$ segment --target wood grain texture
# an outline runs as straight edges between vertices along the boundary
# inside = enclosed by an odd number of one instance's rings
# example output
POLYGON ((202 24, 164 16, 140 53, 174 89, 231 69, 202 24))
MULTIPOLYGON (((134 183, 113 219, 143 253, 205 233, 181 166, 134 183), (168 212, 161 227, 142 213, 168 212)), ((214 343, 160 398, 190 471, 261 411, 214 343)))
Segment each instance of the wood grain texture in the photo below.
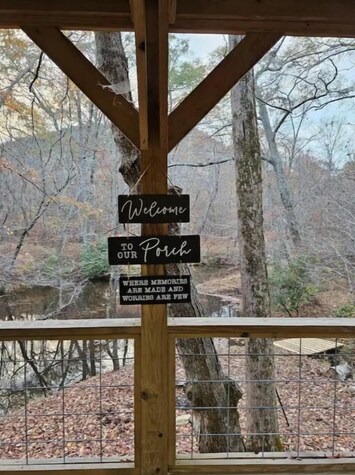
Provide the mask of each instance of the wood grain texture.
POLYGON ((121 94, 116 94, 111 88, 111 84, 75 46, 61 31, 56 28, 50 27, 34 27, 24 26, 22 29, 47 55, 87 96, 122 132, 138 149, 139 147, 139 122, 138 113, 134 106, 121 94))
POLYGON ((310 356, 312 355, 323 354, 330 351, 334 353, 340 349, 344 346, 342 343, 337 342, 320 338, 290 338, 288 339, 278 340, 274 342, 274 346, 295 354, 300 354, 310 356))
POLYGON ((142 357, 141 348, 141 339, 139 335, 134 341, 134 445, 134 454, 135 467, 141 470, 142 464, 142 457, 141 459, 142 451, 142 422, 141 385, 142 378, 141 371, 141 355, 142 357))
POLYGON ((148 111, 147 96, 148 98, 147 83, 147 64, 145 43, 146 39, 145 8, 145 4, 144 0, 130 0, 131 4, 132 17, 134 22, 135 39, 138 89, 139 115, 140 143, 140 150, 148 150, 148 116, 147 118, 148 111))
POLYGON ((168 348, 168 361, 169 367, 168 371, 169 399, 169 418, 168 422, 169 424, 168 431, 169 435, 168 442, 168 461, 169 465, 174 464, 176 459, 176 384, 176 362, 175 358, 176 352, 176 344, 174 336, 169 336, 168 348))
MULTIPOLYGON (((253 31, 283 32, 288 35, 355 36, 354 13, 354 2, 350 0, 310 0, 306 1, 292 0, 266 0, 262 1, 248 0, 178 0, 175 21, 170 17, 170 31, 176 32, 219 33, 242 34, 253 31)), ((1 0, 0 9, 0 28, 18 28, 22 25, 58 26, 62 29, 113 30, 133 30, 133 23, 130 12, 129 0, 71 0, 50 0, 1 0)))
POLYGON ((101 319, 79 320, 49 320, 27 321, 0 321, 0 340, 4 341, 27 340, 66 340, 87 339, 85 340, 133 338, 141 332, 140 319, 134 318, 130 319, 101 319))
MULTIPOLYGON (((266 319, 254 318, 170 318, 168 322, 168 334, 177 337, 264 337, 273 338, 300 337, 321 338, 325 337, 334 338, 355 338, 355 323, 352 319, 343 318, 270 318, 266 319)), ((0 327, 0 340, 11 341, 22 339, 27 340, 37 340, 46 339, 50 340, 93 339, 134 338, 141 334, 140 318, 119 319, 60 320, 18 321, 11 322, 2 321, 0 327)))
MULTIPOLYGON (((318 459, 327 459, 332 458, 332 451, 301 451, 298 453, 297 451, 277 452, 265 452, 256 453, 254 452, 246 452, 202 453, 194 454, 194 460, 201 460, 206 461, 213 459, 221 460, 222 459, 231 459, 234 463, 239 460, 248 459, 248 460, 252 459, 256 460, 261 459, 265 460, 288 459, 294 459, 298 458, 303 459, 309 459, 313 460, 318 459)), ((187 454, 178 454, 176 458, 179 464, 183 464, 183 460, 191 460, 191 455, 187 454)), ((342 453, 342 458, 345 459, 352 458, 355 463, 354 452, 349 451, 342 453)))
POLYGON ((177 16, 174 24, 170 25, 170 32, 174 33, 235 34, 239 35, 253 32, 264 33, 269 32, 280 33, 290 36, 338 37, 355 37, 355 27, 354 23, 349 21, 343 22, 339 22, 330 19, 327 21, 309 21, 299 20, 295 21, 287 20, 242 19, 221 19, 181 18, 177 16))
POLYGON ((42 465, 37 464, 26 465, 22 464, 6 465, 0 465, 0 475, 11 475, 23 473, 31 475, 43 475, 47 474, 56 475, 135 475, 139 475, 139 471, 133 467, 133 464, 129 463, 86 463, 68 464, 70 463, 62 464, 52 464, 47 461, 42 465))
MULTIPOLYGON (((147 148, 141 151, 141 193, 146 194, 166 194, 168 189, 167 178, 167 133, 168 121, 167 108, 168 86, 168 0, 146 0, 145 5, 145 57, 146 79, 138 82, 138 87, 144 87, 144 92, 147 112, 142 119, 149 139, 147 148)), ((141 360, 142 420, 142 438, 141 444, 142 475, 167 475, 168 465, 168 355, 167 305, 142 305, 142 326, 141 341, 142 349, 141 360)), ((168 231, 167 224, 142 224, 142 235, 166 235, 168 231)), ((144 265, 142 269, 142 275, 165 275, 165 265, 144 265)), ((145 74, 141 68, 140 74, 145 74)))
POLYGON ((345 318, 245 318, 173 318, 169 320, 169 334, 182 338, 201 337, 245 337, 258 338, 262 337, 269 338, 294 338, 301 337, 324 338, 328 337, 333 338, 355 338, 355 321, 345 318))
POLYGON ((176 19, 177 4, 177 0, 169 0, 169 23, 171 24, 175 23, 176 19))
POLYGON ((211 110, 230 90, 264 55, 282 36, 274 33, 263 34, 255 33, 248 33, 245 37, 208 75, 172 112, 169 117, 169 150, 173 149, 211 110))
POLYGON ((3 27, 14 27, 18 28, 22 25, 31 26, 54 26, 64 29, 91 29, 93 30, 102 28, 109 30, 120 28, 129 29, 133 29, 133 24, 130 14, 129 0, 82 0, 1 0, 0 5, 0 25, 3 27))
POLYGON ((342 21, 346 20, 346 15, 351 15, 354 19, 355 11, 355 3, 351 0, 339 0, 335 1, 329 0, 264 0, 259 1, 247 0, 178 0, 177 14, 182 18, 193 18, 198 15, 201 19, 222 19, 226 18, 233 19, 263 19, 268 20, 283 19, 287 20, 322 21, 329 19, 342 21))
POLYGON ((324 459, 320 460, 316 459, 292 460, 291 459, 267 460, 260 460, 242 460, 237 462, 222 460, 197 460, 177 462, 175 466, 170 467, 169 474, 174 475, 182 474, 187 475, 200 474, 207 475, 219 474, 223 475, 232 474, 247 474, 251 475, 274 474, 282 474, 286 475, 296 474, 311 475, 320 474, 325 475, 345 473, 354 473, 355 467, 355 459, 324 459))

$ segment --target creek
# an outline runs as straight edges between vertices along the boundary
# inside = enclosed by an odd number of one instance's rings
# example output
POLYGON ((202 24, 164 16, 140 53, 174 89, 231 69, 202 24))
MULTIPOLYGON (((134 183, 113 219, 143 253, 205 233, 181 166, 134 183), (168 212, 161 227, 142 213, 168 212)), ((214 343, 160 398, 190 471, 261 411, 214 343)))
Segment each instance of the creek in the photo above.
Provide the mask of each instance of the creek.
MULTIPOLYGON (((22 406, 27 398, 35 398, 71 385, 83 379, 117 369, 123 365, 131 363, 134 355, 133 342, 128 340, 57 342, 51 341, 20 342, 0 342, 0 414, 7 414, 22 406)), ((117 289, 105 281, 88 282, 82 287, 73 286, 62 290, 51 287, 36 287, 16 291, 0 299, 0 320, 22 320, 26 321, 46 319, 81 319, 132 318, 140 316, 140 305, 119 306, 117 297, 117 289)), ((234 297, 219 295, 199 294, 205 316, 218 317, 238 317, 238 307, 234 297)), ((204 283, 217 275, 223 275, 223 269, 201 268, 194 272, 194 280, 202 289, 204 283)))
MULTIPOLYGON (((88 282, 81 290, 74 287, 60 290, 52 287, 35 287, 14 292, 5 300, 0 297, 0 320, 7 320, 9 312, 14 320, 33 320, 50 318, 61 319, 108 318, 128 318, 139 317, 139 306, 121 306, 117 303, 113 288, 105 281, 88 282)), ((238 307, 233 299, 219 295, 212 295, 201 293, 200 297, 205 316, 220 317, 238 317, 238 307)), ((223 273, 223 268, 208 268, 202 267, 194 271, 193 277, 198 284, 203 284, 215 276, 223 273)))

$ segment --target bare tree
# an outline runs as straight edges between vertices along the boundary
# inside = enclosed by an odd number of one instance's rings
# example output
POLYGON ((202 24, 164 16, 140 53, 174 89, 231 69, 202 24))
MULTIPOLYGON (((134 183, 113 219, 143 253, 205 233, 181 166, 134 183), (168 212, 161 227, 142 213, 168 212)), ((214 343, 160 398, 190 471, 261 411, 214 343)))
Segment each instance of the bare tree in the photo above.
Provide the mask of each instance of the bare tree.
POLYGON ((338 65, 344 56, 353 52, 355 46, 353 40, 306 38, 299 40, 285 38, 265 57, 256 73, 256 91, 261 121, 265 134, 267 148, 263 158, 273 167, 282 204, 285 211, 285 218, 288 231, 294 250, 300 251, 302 244, 302 237, 301 228, 295 208, 295 202, 285 171, 287 161, 290 170, 303 147, 301 138, 306 119, 310 112, 322 110, 330 104, 355 97, 352 87, 340 73, 338 65), (283 139, 283 135, 287 135, 288 145, 283 139))
MULTIPOLYGON (((263 225, 262 190, 262 165, 258 132, 256 120, 256 113, 253 71, 245 75, 239 83, 232 89, 231 96, 234 152, 235 160, 240 261, 243 307, 243 315, 250 317, 270 317, 270 305, 263 225)), ((247 383, 246 398, 248 410, 248 422, 247 427, 249 435, 247 445, 253 451, 271 451, 280 450, 282 446, 279 437, 274 376, 273 343, 271 339, 248 339, 246 346, 246 371, 247 383)), ((242 38, 238 36, 230 36, 230 48, 235 47, 242 38)))

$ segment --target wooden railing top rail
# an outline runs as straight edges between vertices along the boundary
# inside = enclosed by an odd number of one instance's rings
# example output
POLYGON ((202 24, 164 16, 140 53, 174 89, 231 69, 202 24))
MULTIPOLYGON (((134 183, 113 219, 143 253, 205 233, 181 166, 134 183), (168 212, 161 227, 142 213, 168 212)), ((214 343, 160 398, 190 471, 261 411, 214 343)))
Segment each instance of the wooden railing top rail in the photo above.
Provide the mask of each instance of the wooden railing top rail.
POLYGON ((236 474, 244 474, 255 475, 270 474, 274 475, 278 473, 287 475, 296 474, 312 475, 316 474, 333 475, 343 473, 354 473, 354 459, 316 459, 312 460, 306 459, 262 460, 244 460, 238 461, 228 460, 201 460, 179 461, 169 469, 169 475, 198 475, 196 474, 206 475, 221 474, 219 475, 236 474))
POLYGON ((139 469, 135 468, 132 463, 84 463, 86 462, 79 463, 53 464, 47 459, 47 463, 42 465, 38 464, 34 464, 28 465, 24 464, 4 465, 0 465, 0 475, 6 475, 18 473, 23 473, 31 475, 92 475, 138 475, 141 473, 139 469))
MULTIPOLYGON (((171 336, 184 338, 197 337, 264 337, 269 338, 306 337, 321 338, 325 337, 332 338, 355 338, 355 320, 344 318, 213 318, 170 318, 168 324, 168 331, 171 336)), ((141 334, 140 318, 119 318, 115 319, 56 320, 18 321, 0 321, 0 340, 6 341, 19 340, 42 340, 109 339, 134 338, 141 334)))
POLYGON ((0 340, 6 341, 19 340, 79 340, 86 339, 88 340, 132 338, 140 334, 140 319, 136 318, 120 318, 116 319, 95 319, 73 320, 48 320, 26 321, 0 321, 0 340))
POLYGON ((176 318, 174 319, 169 319, 169 333, 179 337, 257 337, 276 338, 309 337, 318 338, 327 337, 331 338, 340 337, 351 338, 355 337, 355 320, 344 318, 176 318))

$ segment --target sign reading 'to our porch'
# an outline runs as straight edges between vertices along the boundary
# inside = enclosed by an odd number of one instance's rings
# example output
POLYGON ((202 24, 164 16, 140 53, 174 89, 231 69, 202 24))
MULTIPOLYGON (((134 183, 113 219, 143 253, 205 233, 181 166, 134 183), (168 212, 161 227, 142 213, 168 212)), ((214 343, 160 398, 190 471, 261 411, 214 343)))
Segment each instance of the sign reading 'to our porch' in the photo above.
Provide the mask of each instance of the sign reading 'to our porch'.
POLYGON ((108 237, 108 259, 110 265, 157 264, 182 263, 195 263, 200 262, 200 235, 188 235, 186 236, 152 236, 128 237, 108 237))

